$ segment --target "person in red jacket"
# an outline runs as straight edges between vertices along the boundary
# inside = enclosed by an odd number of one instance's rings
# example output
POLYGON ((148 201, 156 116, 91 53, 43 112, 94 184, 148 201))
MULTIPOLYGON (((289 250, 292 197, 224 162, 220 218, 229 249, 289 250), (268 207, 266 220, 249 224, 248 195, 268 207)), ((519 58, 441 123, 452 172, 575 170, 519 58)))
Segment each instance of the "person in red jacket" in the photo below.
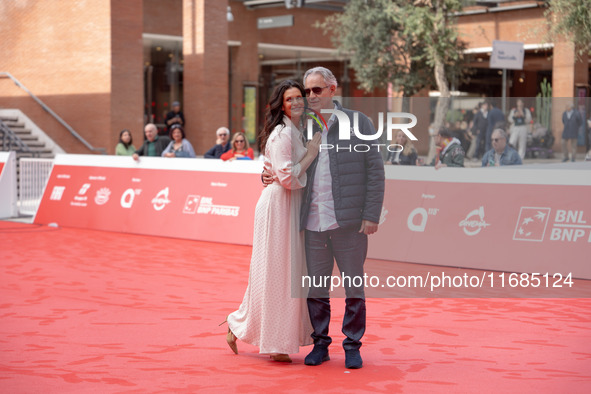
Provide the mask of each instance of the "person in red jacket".
POLYGON ((241 160, 254 160, 254 154, 253 149, 249 147, 249 144, 243 132, 238 132, 233 135, 231 144, 232 148, 225 153, 221 155, 221 159, 225 161, 230 161, 238 159, 241 160))

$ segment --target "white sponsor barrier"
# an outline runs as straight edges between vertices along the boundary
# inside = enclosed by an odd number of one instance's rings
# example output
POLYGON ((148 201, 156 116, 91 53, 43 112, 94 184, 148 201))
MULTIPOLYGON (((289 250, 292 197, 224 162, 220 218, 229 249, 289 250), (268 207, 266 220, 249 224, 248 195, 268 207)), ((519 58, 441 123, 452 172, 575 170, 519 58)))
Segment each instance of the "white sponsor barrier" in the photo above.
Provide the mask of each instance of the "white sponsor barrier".
POLYGON ((17 211, 16 162, 16 154, 12 151, 7 152, 0 152, 0 218, 8 218, 17 216, 17 211))
POLYGON ((386 194, 379 231, 370 237, 369 257, 380 259, 436 265, 515 272, 572 273, 573 277, 591 279, 591 177, 591 163, 576 166, 564 166, 560 169, 529 169, 525 166, 493 168, 446 168, 442 169, 392 166, 386 166, 386 194))
MULTIPOLYGON (((517 167, 493 168, 447 168, 386 166, 386 194, 379 231, 371 236, 368 257, 376 259, 511 272, 572 273, 573 277, 591 279, 591 178, 591 163, 562 169, 517 167)), ((246 161, 224 162, 218 160, 142 158, 138 164, 129 157, 70 155, 57 155, 35 222, 43 224, 54 222, 67 226, 251 245, 255 207, 262 190, 260 178, 263 163, 246 161)))
POLYGON ((85 228, 240 244, 251 244, 255 205, 263 188, 260 179, 263 163, 256 161, 242 161, 224 162, 220 160, 141 157, 138 163, 130 157, 82 155, 57 155, 42 201, 34 221, 43 224, 54 222, 64 226, 85 228))

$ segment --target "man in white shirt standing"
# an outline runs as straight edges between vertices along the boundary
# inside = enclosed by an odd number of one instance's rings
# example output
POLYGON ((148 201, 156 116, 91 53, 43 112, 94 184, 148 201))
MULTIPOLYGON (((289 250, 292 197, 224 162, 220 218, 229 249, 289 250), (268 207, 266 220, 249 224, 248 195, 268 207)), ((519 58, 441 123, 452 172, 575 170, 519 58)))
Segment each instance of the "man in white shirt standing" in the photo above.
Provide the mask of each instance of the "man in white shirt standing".
MULTIPOLYGON (((305 365, 319 365, 329 359, 328 348, 332 341, 328 333, 330 314, 329 283, 323 283, 323 279, 331 276, 335 260, 342 276, 351 279, 344 282, 346 297, 346 306, 342 328, 346 338, 343 342, 346 358, 345 363, 347 368, 356 369, 363 367, 360 353, 361 339, 365 331, 366 317, 364 286, 355 286, 363 277, 368 241, 367 236, 377 231, 384 195, 384 174, 383 159, 377 149, 353 149, 354 144, 370 144, 373 142, 361 140, 352 132, 349 139, 339 140, 339 122, 335 114, 322 114, 321 109, 338 110, 346 114, 352 128, 354 124, 353 111, 344 108, 336 101, 332 100, 337 88, 337 81, 331 71, 323 67, 317 67, 307 71, 304 76, 304 84, 309 108, 318 116, 322 116, 322 146, 318 157, 308 170, 308 183, 302 208, 301 226, 305 231, 306 254, 308 274, 312 279, 308 300, 308 307, 313 328, 314 349, 305 359, 305 365)), ((358 112, 358 122, 360 134, 373 135, 375 131, 368 117, 358 112)))

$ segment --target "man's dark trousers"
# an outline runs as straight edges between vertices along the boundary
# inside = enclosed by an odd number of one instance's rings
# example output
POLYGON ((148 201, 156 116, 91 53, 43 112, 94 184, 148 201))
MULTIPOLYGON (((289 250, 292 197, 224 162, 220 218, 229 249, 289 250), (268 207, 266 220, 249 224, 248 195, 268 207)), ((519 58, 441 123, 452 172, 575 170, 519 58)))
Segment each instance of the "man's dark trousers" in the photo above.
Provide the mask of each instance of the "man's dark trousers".
POLYGON ((314 329, 312 336, 314 340, 314 345, 327 348, 331 344, 332 340, 328 333, 331 312, 330 307, 329 292, 335 259, 341 274, 341 280, 345 276, 344 284, 346 295, 346 307, 341 331, 347 336, 343 342, 343 349, 348 350, 359 349, 361 345, 361 339, 364 334, 366 325, 366 311, 364 289, 363 284, 364 264, 367 253, 367 235, 358 232, 358 228, 349 227, 320 232, 305 230, 305 244, 308 274, 313 279, 307 301, 311 322, 314 329), (326 286, 315 287, 313 283, 320 284, 326 284, 326 286))

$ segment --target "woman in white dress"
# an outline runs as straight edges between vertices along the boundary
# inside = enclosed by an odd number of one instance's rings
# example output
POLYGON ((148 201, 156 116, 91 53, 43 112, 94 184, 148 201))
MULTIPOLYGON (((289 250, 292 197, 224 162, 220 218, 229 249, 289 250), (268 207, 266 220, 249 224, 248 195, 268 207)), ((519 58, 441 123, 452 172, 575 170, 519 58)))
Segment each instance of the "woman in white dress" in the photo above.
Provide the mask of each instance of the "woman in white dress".
POLYGON ((321 140, 319 132, 305 147, 303 135, 299 128, 304 110, 304 87, 296 81, 286 80, 276 87, 269 102, 264 128, 260 137, 265 169, 273 175, 274 182, 264 189, 256 206, 253 243, 248 285, 240 308, 227 317, 228 326, 227 343, 237 355, 236 339, 259 347, 260 354, 269 354, 274 361, 292 362, 288 354, 299 353, 299 346, 312 344, 312 329, 306 304, 305 294, 298 294, 297 287, 306 265, 304 249, 303 234, 299 228, 302 191, 306 184, 306 170, 316 157, 321 140))

